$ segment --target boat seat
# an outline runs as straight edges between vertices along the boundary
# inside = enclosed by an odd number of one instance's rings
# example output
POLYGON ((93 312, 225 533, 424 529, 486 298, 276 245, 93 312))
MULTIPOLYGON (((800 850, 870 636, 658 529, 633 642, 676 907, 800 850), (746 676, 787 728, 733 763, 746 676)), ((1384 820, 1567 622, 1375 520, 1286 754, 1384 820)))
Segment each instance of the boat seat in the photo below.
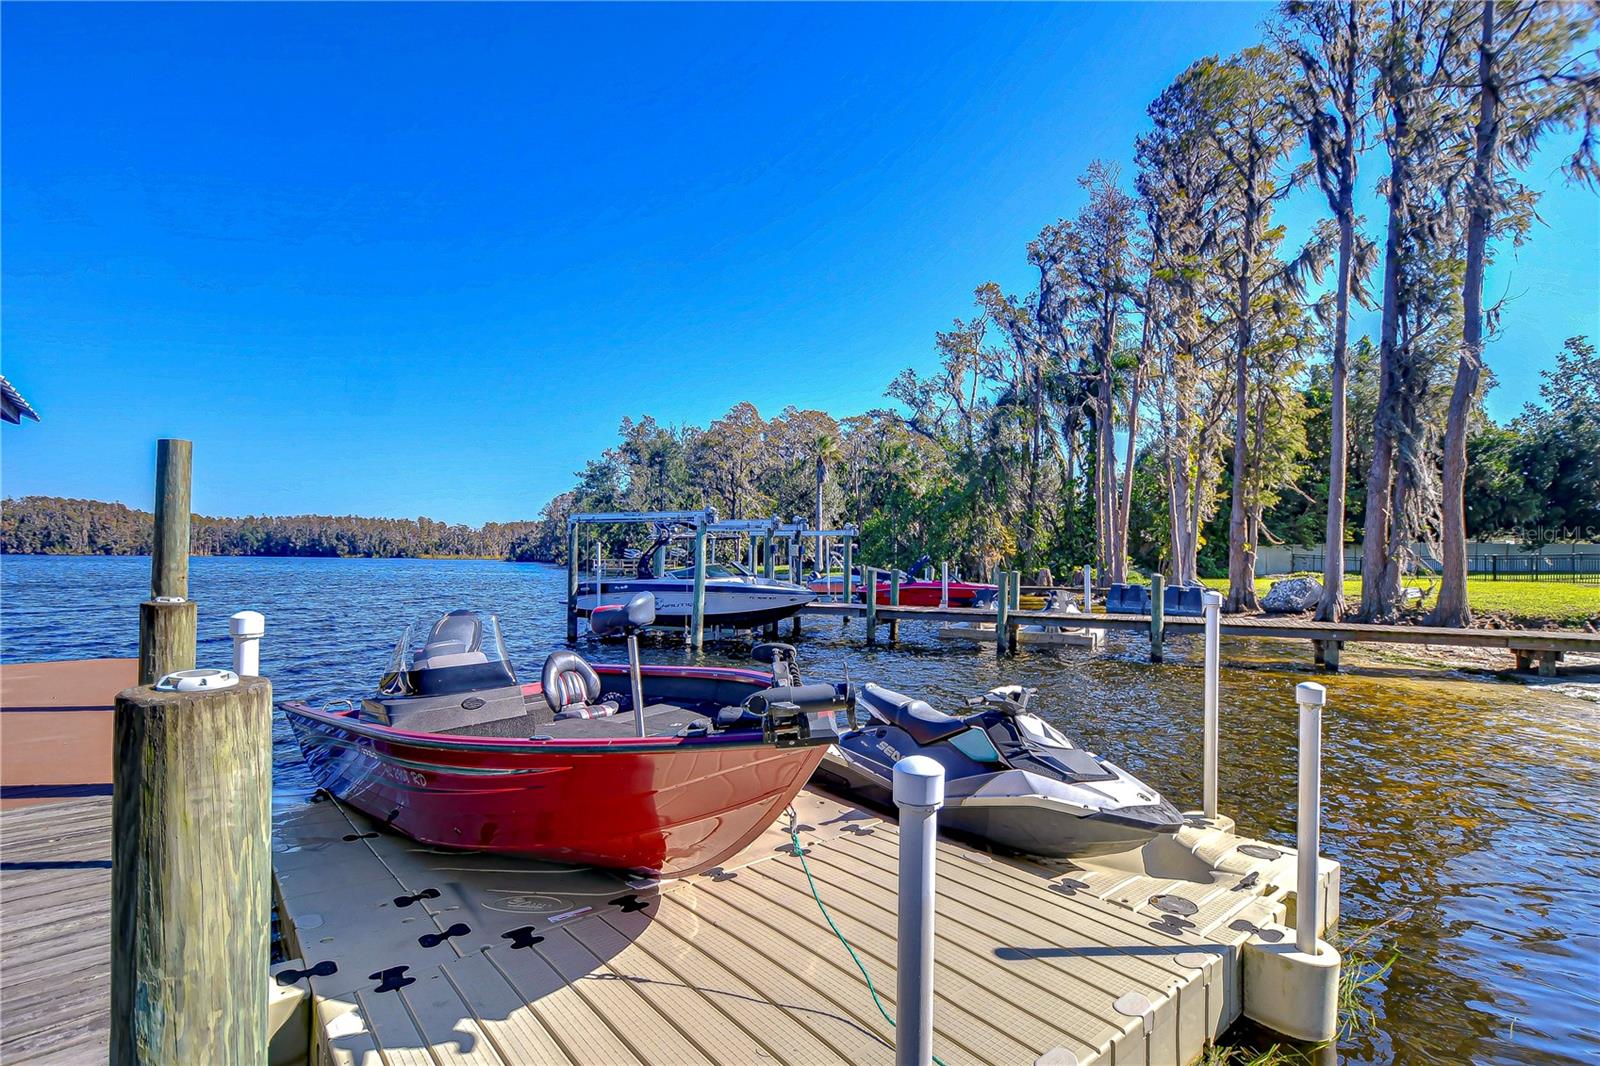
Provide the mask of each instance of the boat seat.
POLYGON ((868 709, 886 722, 902 730, 920 746, 931 745, 970 728, 965 721, 938 711, 925 701, 903 695, 873 683, 868 683, 860 690, 859 699, 868 709))
POLYGON ((617 701, 601 701, 602 689, 598 674, 582 657, 568 650, 558 650, 548 657, 542 671, 542 689, 545 700, 557 719, 589 719, 607 717, 617 714, 621 707, 617 701))
POLYGON ((412 670, 438 669, 457 666, 483 664, 491 661, 483 651, 451 651, 435 650, 431 644, 413 660, 412 670))

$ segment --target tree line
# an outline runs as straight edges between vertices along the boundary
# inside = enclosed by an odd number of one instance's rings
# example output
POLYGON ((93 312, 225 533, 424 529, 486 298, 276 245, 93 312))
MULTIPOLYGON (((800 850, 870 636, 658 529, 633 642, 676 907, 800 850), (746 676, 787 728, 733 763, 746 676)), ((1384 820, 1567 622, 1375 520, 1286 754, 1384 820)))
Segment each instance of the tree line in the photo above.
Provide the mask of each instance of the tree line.
MULTIPOLYGON (((413 520, 311 515, 279 517, 216 518, 196 515, 191 525, 191 550, 198 555, 354 557, 449 557, 510 558, 513 544, 537 525, 532 522, 490 523, 477 528, 435 521, 424 517, 413 520)), ((0 509, 0 554, 149 554, 153 539, 153 515, 118 503, 36 496, 5 500, 0 509)))
POLYGON ((1258 45, 1193 63, 1149 105, 1150 128, 1135 138, 1131 184, 1112 163, 1095 162, 1081 178, 1082 208, 1044 227, 1025 250, 1037 284, 1019 296, 990 281, 976 288, 974 311, 935 336, 936 370, 903 372, 886 390, 895 406, 837 421, 818 411, 785 410, 768 423, 747 403, 703 429, 625 420, 619 444, 585 467, 574 490, 554 500, 524 549, 556 556, 567 511, 714 505, 726 516, 813 514, 824 524, 854 517, 876 563, 924 551, 978 568, 1094 565, 1116 582, 1137 562, 1184 584, 1219 571, 1229 577, 1228 610, 1255 609, 1255 551, 1264 542, 1322 542, 1327 560, 1319 618, 1345 614, 1343 547, 1359 542, 1364 556, 1360 616, 1393 619, 1415 542, 1434 544, 1444 567, 1433 623, 1467 625, 1466 538, 1512 531, 1534 538, 1600 528, 1595 496, 1596 358, 1586 338, 1569 339, 1541 400, 1507 426, 1494 426, 1481 406, 1490 379, 1482 354, 1509 308, 1484 302, 1484 270, 1496 252, 1521 245, 1536 220, 1537 193, 1516 176, 1546 139, 1569 134, 1565 178, 1593 186, 1599 89, 1593 6, 1532 0, 1289 2, 1279 7, 1258 45), (1309 240, 1294 247, 1276 213, 1300 189, 1327 207, 1309 240), (1356 306, 1378 311, 1378 337, 1350 337, 1356 306), (1381 196, 1382 217, 1362 217, 1363 181, 1381 196))

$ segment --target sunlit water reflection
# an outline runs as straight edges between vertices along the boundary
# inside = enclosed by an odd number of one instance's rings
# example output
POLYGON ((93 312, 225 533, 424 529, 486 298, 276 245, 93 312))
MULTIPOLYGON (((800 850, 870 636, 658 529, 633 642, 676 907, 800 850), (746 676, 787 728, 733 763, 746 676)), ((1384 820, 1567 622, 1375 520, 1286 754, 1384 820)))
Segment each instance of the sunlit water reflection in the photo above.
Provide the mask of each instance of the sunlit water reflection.
MULTIPOLYGON (((1329 688, 1324 744, 1324 846, 1343 863, 1343 905, 1347 929, 1405 914, 1374 936, 1379 949, 1401 953, 1390 977, 1368 993, 1380 1028, 1343 1049, 1347 1061, 1408 1063, 1594 1061, 1600 1050, 1600 759, 1595 742, 1597 707, 1569 696, 1432 670, 1383 665, 1347 648, 1345 674, 1319 677, 1329 688)), ((516 665, 529 678, 563 638, 562 572, 542 566, 466 561, 199 558, 192 562, 191 594, 200 603, 201 663, 228 663, 227 615, 248 607, 268 616, 261 663, 279 698, 358 696, 370 689, 405 623, 424 623, 454 606, 498 612, 516 665)), ((1042 711, 1086 747, 1105 753, 1185 807, 1199 805, 1201 708, 1198 640, 1171 639, 1166 666, 1149 666, 1142 638, 1113 636, 1107 653, 1034 650, 1000 663, 990 647, 942 645, 928 626, 905 623, 898 649, 859 647, 860 625, 807 619, 800 652, 807 677, 873 680, 953 708, 966 696, 1010 681, 1039 686, 1042 711)), ((1220 765, 1223 807, 1246 833, 1292 844, 1295 794, 1295 683, 1312 675, 1308 650, 1295 643, 1227 643, 1220 765)), ((1 563, 0 658, 7 662, 135 654, 136 604, 148 591, 149 562, 143 558, 6 557, 1 563)), ((276 801, 300 802, 310 785, 282 716, 275 722, 276 801)), ((660 639, 644 649, 650 661, 741 661, 749 645, 728 641, 694 657, 676 640, 660 639)), ((617 648, 585 647, 593 658, 616 658, 617 648)))

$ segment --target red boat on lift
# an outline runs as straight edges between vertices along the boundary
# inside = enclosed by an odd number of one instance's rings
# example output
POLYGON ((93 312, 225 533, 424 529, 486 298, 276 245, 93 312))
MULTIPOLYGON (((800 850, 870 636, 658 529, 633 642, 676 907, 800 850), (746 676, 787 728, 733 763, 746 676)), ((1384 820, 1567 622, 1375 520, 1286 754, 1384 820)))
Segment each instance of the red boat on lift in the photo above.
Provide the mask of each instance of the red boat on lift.
MULTIPOLYGON (((944 602, 944 586, 939 580, 926 578, 914 580, 902 577, 899 602, 903 606, 932 607, 944 606, 964 608, 978 606, 991 601, 997 593, 996 585, 956 580, 948 582, 948 601, 944 602)), ((810 589, 822 596, 840 596, 844 588, 844 578, 831 576, 819 577, 809 583, 810 589)), ((850 599, 856 602, 865 602, 862 577, 858 571, 853 571, 849 579, 850 599)), ((886 580, 876 580, 876 598, 879 605, 891 604, 891 583, 886 580)), ((913 566, 912 572, 920 572, 929 565, 926 556, 913 566)))
POLYGON ((772 670, 639 665, 633 633, 653 620, 653 601, 644 593, 634 601, 595 612, 596 632, 619 632, 629 636, 630 664, 592 666, 572 651, 557 651, 546 660, 540 684, 520 685, 511 669, 495 617, 454 610, 435 624, 424 646, 411 655, 408 628, 375 697, 315 708, 298 701, 283 706, 314 778, 331 794, 420 843, 677 876, 722 864, 757 836, 786 809, 840 733, 836 716, 851 704, 848 686, 796 684, 791 648, 762 644, 756 653, 772 670))

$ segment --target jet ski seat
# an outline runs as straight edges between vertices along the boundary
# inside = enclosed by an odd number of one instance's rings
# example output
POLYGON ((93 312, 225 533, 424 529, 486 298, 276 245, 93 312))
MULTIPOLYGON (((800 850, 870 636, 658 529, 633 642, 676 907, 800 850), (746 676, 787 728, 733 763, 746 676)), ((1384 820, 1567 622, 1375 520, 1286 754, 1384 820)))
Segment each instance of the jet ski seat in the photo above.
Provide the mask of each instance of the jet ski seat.
POLYGON ((602 687, 598 674, 582 657, 569 650, 557 650, 546 659, 541 676, 543 694, 548 705, 558 718, 593 718, 616 714, 620 706, 614 701, 600 702, 602 687))
POLYGON ((869 711, 902 730, 919 745, 926 746, 937 743, 969 728, 968 723, 962 719, 939 712, 925 701, 898 693, 873 683, 868 683, 860 691, 859 700, 869 711))

